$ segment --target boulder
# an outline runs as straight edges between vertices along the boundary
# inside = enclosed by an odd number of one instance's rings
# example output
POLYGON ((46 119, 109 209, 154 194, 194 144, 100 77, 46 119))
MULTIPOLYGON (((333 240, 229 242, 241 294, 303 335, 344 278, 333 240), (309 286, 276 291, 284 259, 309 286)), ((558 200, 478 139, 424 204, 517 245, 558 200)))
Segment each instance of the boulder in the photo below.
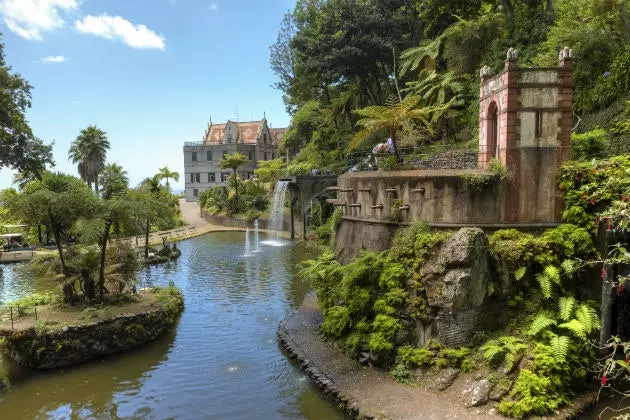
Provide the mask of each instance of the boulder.
POLYGON ((473 383, 471 387, 465 390, 462 394, 464 405, 468 407, 477 407, 488 403, 491 386, 490 382, 486 379, 482 379, 473 383))

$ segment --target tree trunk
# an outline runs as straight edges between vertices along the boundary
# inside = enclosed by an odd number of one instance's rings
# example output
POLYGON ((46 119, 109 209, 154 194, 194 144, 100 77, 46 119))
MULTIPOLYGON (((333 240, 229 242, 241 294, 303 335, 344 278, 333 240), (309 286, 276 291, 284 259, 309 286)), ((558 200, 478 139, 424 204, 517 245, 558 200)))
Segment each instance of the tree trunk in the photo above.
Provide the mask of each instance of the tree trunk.
POLYGON ((507 19, 509 25, 512 23, 513 17, 514 12, 513 7, 511 0, 501 0, 502 8, 503 6, 503 11, 507 19))
POLYGON ((149 241, 150 223, 150 219, 148 218, 146 219, 145 238, 145 253, 144 251, 145 257, 145 261, 148 261, 149 247, 149 241))
POLYGON ((392 139, 392 143, 394 150, 394 151, 396 158, 396 162, 398 163, 402 163, 402 161, 398 148, 397 144, 396 135, 397 134, 395 130, 391 130, 390 133, 390 138, 392 139))
POLYGON ((95 296, 94 284, 94 280, 92 277, 91 273, 82 273, 84 298, 87 304, 93 303, 95 296))
POLYGON ((236 168, 233 168, 234 177, 235 185, 235 199, 238 199, 238 181, 237 177, 236 168))
POLYGON ((96 174, 94 178, 94 182, 95 192, 98 197, 99 195, 99 189, 98 178, 98 174, 96 174))
MULTIPOLYGON (((63 275, 66 279, 68 276, 68 272, 63 254, 62 243, 61 244, 62 238, 61 231, 54 221, 54 220, 49 210, 48 214, 50 222, 60 259, 61 269, 63 275)), ((64 282, 62 289, 66 303, 70 306, 74 305, 74 292, 72 284, 67 284, 64 282)))
POLYGON ((105 273, 104 275, 105 267, 105 261, 107 244, 109 239, 109 234, 110 228, 112 224, 112 220, 108 219, 105 225, 105 229, 102 240, 101 245, 100 265, 99 270, 99 278, 98 282, 99 296, 101 303, 103 300, 104 291, 105 289, 104 285, 104 281, 105 273))

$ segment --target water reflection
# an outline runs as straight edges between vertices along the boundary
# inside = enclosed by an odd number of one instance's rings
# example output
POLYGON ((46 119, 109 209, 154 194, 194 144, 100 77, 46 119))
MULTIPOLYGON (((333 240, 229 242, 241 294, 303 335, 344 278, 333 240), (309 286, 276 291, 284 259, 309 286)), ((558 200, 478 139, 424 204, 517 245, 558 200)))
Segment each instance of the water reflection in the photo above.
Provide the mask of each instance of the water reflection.
MULTIPOLYGON (((261 252, 243 259, 243 233, 222 233, 194 239, 181 244, 182 255, 179 260, 143 270, 140 274, 140 286, 165 285, 171 280, 184 291, 186 308, 175 331, 140 350, 57 372, 37 373, 7 363, 14 389, 0 397, 1 418, 67 418, 72 417, 121 418, 286 418, 329 419, 340 418, 340 413, 319 395, 296 367, 288 362, 279 349, 274 335, 279 321, 302 301, 309 287, 294 278, 295 264, 305 257, 303 252, 291 246, 281 248, 261 247, 261 252)), ((25 278, 24 285, 1 286, 0 295, 13 298, 23 291, 37 290, 39 286, 25 278)))

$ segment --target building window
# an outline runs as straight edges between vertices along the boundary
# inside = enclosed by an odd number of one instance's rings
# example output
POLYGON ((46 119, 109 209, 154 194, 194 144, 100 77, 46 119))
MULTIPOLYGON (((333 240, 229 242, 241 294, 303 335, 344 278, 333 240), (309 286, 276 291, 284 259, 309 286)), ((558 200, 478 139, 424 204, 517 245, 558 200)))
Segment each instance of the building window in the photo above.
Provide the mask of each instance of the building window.
POLYGON ((227 182, 228 178, 230 174, 231 173, 224 172, 222 173, 221 174, 221 181, 223 182, 227 182))
POLYGON ((200 173, 195 173, 195 181, 196 183, 200 183, 201 182, 200 180, 201 178, 200 173))
POLYGON ((272 160, 275 159, 275 154, 273 151, 271 154, 272 160))
POLYGON ((191 160, 194 162, 197 161, 197 152, 192 152, 192 156, 191 160))
POLYGON ((268 159, 268 154, 266 151, 264 154, 264 160, 267 161, 268 159))
POLYGON ((208 173, 208 182, 215 182, 215 174, 213 173, 208 173))
POLYGON ((196 189, 193 189, 193 195, 194 197, 198 197, 199 192, 198 189, 194 188, 196 189))
POLYGON ((194 173, 190 173, 190 183, 194 183, 194 173))
POLYGON ((207 151, 207 161, 212 161, 212 151, 207 151))
POLYGON ((263 143, 267 144, 265 143, 267 143, 267 137, 266 133, 264 134, 263 135, 263 143))
POLYGON ((253 152, 250 150, 248 153, 248 158, 250 161, 253 160, 253 152))
POLYGON ((543 120, 542 115, 542 111, 539 110, 535 112, 535 137, 538 138, 542 137, 543 120))

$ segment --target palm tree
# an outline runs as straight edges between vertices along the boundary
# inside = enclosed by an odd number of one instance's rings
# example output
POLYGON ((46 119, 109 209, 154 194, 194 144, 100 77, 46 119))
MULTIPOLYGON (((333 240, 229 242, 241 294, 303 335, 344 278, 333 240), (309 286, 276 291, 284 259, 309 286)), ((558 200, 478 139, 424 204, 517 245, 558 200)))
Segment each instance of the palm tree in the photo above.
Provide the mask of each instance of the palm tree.
POLYGON ((129 185, 129 181, 127 176, 127 172, 119 165, 115 163, 111 163, 106 165, 103 169, 102 176, 102 195, 104 199, 108 199, 112 198, 114 194, 119 194, 127 190, 129 185))
POLYGON ((350 143, 350 150, 355 148, 370 135, 376 133, 386 130, 389 136, 392 140, 394 151, 399 162, 400 157, 397 145, 397 133, 407 121, 414 120, 418 120, 427 126, 429 123, 428 118, 429 109, 425 108, 419 109, 415 107, 421 99, 417 96, 410 95, 399 102, 398 99, 392 99, 387 101, 386 105, 382 106, 370 106, 355 111, 356 114, 362 117, 356 124, 364 129, 354 135, 350 143))
POLYGON ((219 163, 219 167, 223 169, 232 169, 235 182, 235 197, 238 198, 238 184, 236 172, 239 167, 251 163, 247 156, 240 152, 236 152, 232 154, 226 154, 223 158, 219 163))
POLYGON ((96 194, 98 194, 98 176, 104 169, 107 151, 110 149, 110 144, 104 131, 99 129, 95 126, 90 126, 82 130, 77 138, 71 145, 69 152, 69 160, 78 165, 78 171, 81 178, 90 186, 93 182, 96 194))
POLYGON ((170 171, 167 165, 166 167, 160 168, 159 167, 159 171, 157 175, 160 179, 166 179, 166 184, 167 188, 170 188, 169 179, 173 179, 176 182, 178 182, 180 177, 179 173, 175 171, 170 171))

